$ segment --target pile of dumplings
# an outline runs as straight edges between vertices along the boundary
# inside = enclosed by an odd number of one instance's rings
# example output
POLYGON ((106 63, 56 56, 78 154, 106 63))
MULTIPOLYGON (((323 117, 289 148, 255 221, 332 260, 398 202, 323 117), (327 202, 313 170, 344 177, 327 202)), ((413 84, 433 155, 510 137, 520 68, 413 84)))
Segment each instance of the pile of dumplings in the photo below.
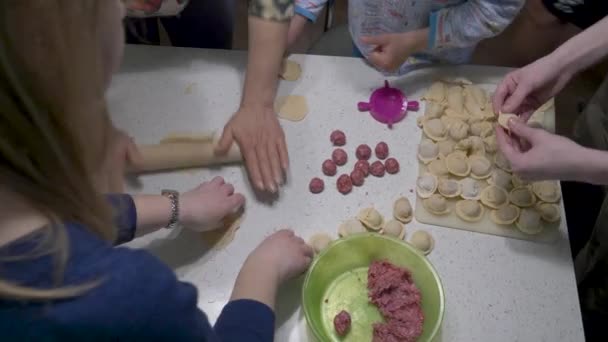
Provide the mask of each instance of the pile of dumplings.
POLYGON ((495 133, 497 122, 488 93, 480 87, 465 79, 459 79, 454 81, 439 81, 432 84, 422 99, 426 102, 425 114, 417 119, 418 126, 423 130, 422 139, 418 147, 417 157, 422 167, 416 183, 416 192, 425 210, 434 215, 454 215, 466 222, 478 222, 487 217, 492 222, 507 229, 515 227, 524 233, 532 235, 540 233, 548 223, 554 223, 561 219, 561 211, 558 205, 561 196, 558 183, 547 181, 532 183, 525 182, 513 174, 508 160, 498 151, 495 133))

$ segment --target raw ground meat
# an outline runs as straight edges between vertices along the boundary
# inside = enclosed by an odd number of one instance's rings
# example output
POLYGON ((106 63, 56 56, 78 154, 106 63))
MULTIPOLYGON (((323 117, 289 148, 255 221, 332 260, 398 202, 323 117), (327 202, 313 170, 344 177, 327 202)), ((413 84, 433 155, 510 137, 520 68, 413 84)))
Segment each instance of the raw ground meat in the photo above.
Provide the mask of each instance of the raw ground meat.
POLYGON ((385 168, 384 164, 380 161, 376 161, 370 165, 370 173, 374 176, 379 177, 383 177, 385 173, 385 168))
POLYGON ((336 175, 337 171, 337 167, 335 163, 330 159, 328 159, 324 161, 322 165, 322 171, 325 175, 329 176, 333 176, 336 175))
POLYGON ((358 160, 355 165, 354 168, 354 170, 361 170, 366 178, 369 174, 370 163, 366 160, 358 160))
POLYGON ((350 176, 346 174, 342 174, 337 180, 337 188, 340 193, 344 194, 348 194, 352 189, 353 185, 350 176))
POLYGON ((346 164, 347 160, 348 159, 347 154, 343 149, 339 148, 338 148, 333 151, 332 155, 332 159, 335 163, 336 165, 341 166, 346 164))
POLYGON ((388 157, 389 153, 389 149, 388 145, 384 142, 381 142, 377 144, 375 148, 375 153, 377 157, 378 158, 383 160, 388 157))
POLYGON ((356 150, 356 156, 358 160, 368 160, 371 156, 372 152, 370 147, 369 146, 365 144, 362 144, 358 146, 356 150))
POLYGON ((324 189, 324 181, 319 178, 315 177, 310 181, 309 188, 310 192, 314 194, 317 194, 323 191, 324 189))
POLYGON ((335 316, 334 321, 334 327, 336 331, 336 333, 340 336, 345 336, 349 330, 351 325, 351 319, 350 315, 347 311, 343 310, 335 316))
POLYGON ((350 177, 353 185, 358 186, 359 186, 363 185, 365 178, 363 171, 356 169, 351 172, 350 177))
POLYGON ((345 133, 339 130, 335 130, 331 133, 330 138, 330 140, 334 146, 344 146, 346 143, 346 138, 345 133))
POLYGON ((387 173, 391 174, 395 174, 399 172, 400 166, 398 161, 394 158, 387 158, 385 162, 385 168, 387 173))
POLYGON ((373 342, 391 342, 396 341, 415 342, 422 332, 424 317, 421 306, 421 295, 414 283, 411 274, 407 269, 396 266, 386 261, 374 261, 370 266, 368 272, 368 296, 370 300, 379 310, 387 323, 374 323, 373 342))

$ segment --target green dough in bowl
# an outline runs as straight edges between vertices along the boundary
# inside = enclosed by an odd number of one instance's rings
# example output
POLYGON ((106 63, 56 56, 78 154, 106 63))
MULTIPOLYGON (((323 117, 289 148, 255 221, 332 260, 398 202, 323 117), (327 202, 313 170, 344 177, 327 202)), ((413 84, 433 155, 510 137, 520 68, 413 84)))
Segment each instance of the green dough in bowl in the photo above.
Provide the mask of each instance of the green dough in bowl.
POLYGON ((373 323, 382 322, 382 317, 377 308, 369 302, 367 295, 367 270, 371 262, 377 260, 387 260, 395 265, 407 268, 412 272, 413 278, 422 295, 422 307, 425 317, 422 334, 418 341, 431 341, 438 336, 444 312, 444 295, 440 279, 431 263, 413 247, 403 241, 374 233, 352 235, 334 242, 315 259, 304 280, 302 305, 311 334, 318 341, 351 341, 364 342, 372 340, 373 323), (342 309, 350 312, 352 323, 349 333, 343 337, 339 337, 334 330, 333 319, 342 309))

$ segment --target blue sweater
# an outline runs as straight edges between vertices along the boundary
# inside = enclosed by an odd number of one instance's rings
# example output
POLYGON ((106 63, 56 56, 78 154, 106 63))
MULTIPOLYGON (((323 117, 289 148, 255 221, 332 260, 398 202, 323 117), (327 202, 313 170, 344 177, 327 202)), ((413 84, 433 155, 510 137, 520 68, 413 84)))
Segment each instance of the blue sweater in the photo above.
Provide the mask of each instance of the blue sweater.
MULTIPOLYGON (((272 341, 274 333, 274 312, 264 304, 250 300, 240 300, 227 303, 213 328, 206 316, 197 306, 197 289, 190 284, 178 281, 173 271, 155 257, 145 251, 113 246, 90 233, 79 224, 66 224, 69 243, 69 254, 61 285, 75 285, 100 280, 99 285, 82 295, 69 299, 49 301, 24 301, 0 299, 0 340, 66 341, 71 340, 164 340, 231 341, 272 341)), ((38 288, 50 288, 54 283, 55 269, 51 255, 34 256, 35 250, 44 236, 39 232, 0 248, 0 277, 23 286, 38 288), (30 253, 31 258, 11 260, 10 256, 17 256, 30 253)), ((110 195, 109 200, 117 210, 116 220, 119 231, 119 244, 133 239, 136 225, 136 211, 132 198, 127 195, 110 195)))

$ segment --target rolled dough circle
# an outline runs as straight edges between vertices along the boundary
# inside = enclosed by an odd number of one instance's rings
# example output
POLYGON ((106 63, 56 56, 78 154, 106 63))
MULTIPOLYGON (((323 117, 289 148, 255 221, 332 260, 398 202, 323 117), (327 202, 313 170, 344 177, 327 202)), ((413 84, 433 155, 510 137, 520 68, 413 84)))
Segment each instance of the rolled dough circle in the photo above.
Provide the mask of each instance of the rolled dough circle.
POLYGON ((275 103, 275 110, 280 118, 296 122, 304 119, 308 113, 309 109, 308 108, 307 102, 305 97, 300 95, 287 95, 289 96, 278 97, 275 103))
POLYGON ((290 60, 284 60, 282 71, 280 75, 282 79, 289 81, 295 81, 299 79, 301 75, 302 71, 301 67, 297 62, 290 60))

